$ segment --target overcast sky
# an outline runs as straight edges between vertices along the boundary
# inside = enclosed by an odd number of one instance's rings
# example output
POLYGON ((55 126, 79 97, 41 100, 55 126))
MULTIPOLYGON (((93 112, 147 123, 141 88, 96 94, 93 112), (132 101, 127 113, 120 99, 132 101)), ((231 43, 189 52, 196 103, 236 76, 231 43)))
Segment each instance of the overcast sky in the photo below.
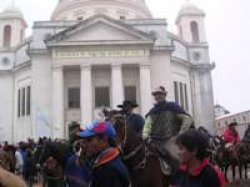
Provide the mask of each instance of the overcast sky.
MULTIPOLYGON (((222 105, 232 112, 240 112, 246 110, 250 110, 250 47, 247 45, 250 44, 250 23, 249 19, 250 15, 250 0, 191 0, 206 12, 206 21, 207 37, 210 47, 210 59, 216 63, 216 67, 213 73, 213 85, 215 102, 222 105)), ((58 0, 15 0, 15 4, 22 10, 29 26, 28 33, 30 34, 32 25, 34 21, 45 20, 49 20, 51 14, 58 0)), ((175 32, 175 27, 174 22, 178 11, 180 7, 186 0, 146 0, 148 6, 152 12, 155 18, 166 18, 168 22, 169 31, 175 32)), ((0 0, 0 9, 2 9, 12 2, 12 0, 0 0)))

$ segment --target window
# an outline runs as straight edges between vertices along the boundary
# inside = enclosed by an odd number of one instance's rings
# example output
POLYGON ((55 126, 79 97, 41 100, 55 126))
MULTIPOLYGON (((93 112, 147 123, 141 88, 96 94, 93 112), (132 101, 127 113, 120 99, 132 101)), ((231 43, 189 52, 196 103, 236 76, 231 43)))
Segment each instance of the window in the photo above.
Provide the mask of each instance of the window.
POLYGON ((120 20, 125 20, 127 18, 124 16, 120 16, 120 20))
POLYGON ((4 40, 3 45, 5 47, 10 47, 11 41, 11 26, 10 25, 6 25, 4 28, 4 33, 3 37, 4 35, 3 42, 4 40))
POLYGON ((95 107, 108 106, 110 106, 110 92, 109 87, 96 87, 95 90, 95 107))
POLYGON ((125 95, 125 100, 132 100, 136 101, 136 86, 125 86, 124 90, 125 92, 124 97, 125 95))
POLYGON ((188 112, 189 108, 188 97, 187 89, 187 86, 188 85, 184 84, 184 88, 185 102, 185 110, 187 110, 188 112))
POLYGON ((21 115, 24 116, 25 116, 25 88, 22 88, 21 99, 22 97, 21 104, 21 115))
POLYGON ((190 24, 190 26, 192 37, 193 42, 199 42, 200 38, 199 40, 199 29, 198 25, 196 21, 192 21, 190 24))
POLYGON ((80 108, 80 88, 69 88, 68 93, 68 107, 71 108, 80 108))
POLYGON ((19 88, 18 93, 18 101, 17 112, 17 116, 20 117, 21 115, 21 91, 19 88))
POLYGON ((180 86, 180 105, 184 108, 185 108, 184 103, 184 96, 183 87, 183 83, 180 82, 179 84, 180 86))
POLYGON ((175 102, 179 104, 179 94, 178 85, 177 81, 174 81, 174 88, 175 98, 175 102))
POLYGON ((27 91, 26 106, 26 115, 30 115, 31 103, 31 96, 30 98, 31 94, 30 96, 31 91, 30 86, 27 87, 27 91))

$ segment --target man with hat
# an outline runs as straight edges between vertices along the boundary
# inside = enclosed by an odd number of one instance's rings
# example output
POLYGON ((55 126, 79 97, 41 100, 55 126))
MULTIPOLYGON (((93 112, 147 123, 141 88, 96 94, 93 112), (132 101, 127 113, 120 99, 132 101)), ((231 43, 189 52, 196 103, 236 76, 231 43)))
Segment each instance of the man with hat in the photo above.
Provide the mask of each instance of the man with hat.
POLYGON ((87 150, 87 155, 90 159, 89 163, 92 170, 92 181, 90 187, 128 187, 130 183, 130 179, 129 174, 127 169, 123 163, 120 157, 120 152, 116 147, 112 147, 116 134, 115 130, 112 124, 108 122, 96 122, 87 129, 79 133, 79 137, 85 139, 85 146, 87 150))
POLYGON ((135 100, 126 100, 122 102, 124 103, 116 107, 121 108, 121 113, 126 116, 127 121, 128 123, 126 124, 131 125, 131 126, 135 133, 140 136, 142 135, 142 132, 144 125, 145 122, 143 117, 141 115, 133 113, 133 109, 137 107, 138 107, 138 105, 135 100))
POLYGON ((228 127, 224 133, 223 134, 223 138, 225 142, 225 147, 228 148, 232 147, 234 145, 239 142, 240 142, 240 137, 235 127, 239 124, 236 122, 231 122, 228 126, 228 127))
POLYGON ((144 129, 143 130, 143 138, 148 145, 149 149, 154 152, 158 153, 160 157, 161 157, 170 165, 172 169, 176 169, 178 166, 178 162, 176 158, 178 158, 177 153, 178 149, 175 145, 175 138, 178 134, 186 131, 193 126, 193 121, 190 115, 185 112, 183 108, 176 103, 172 102, 166 101, 167 92, 163 86, 158 86, 152 93, 156 102, 154 106, 148 113, 146 116, 144 129))

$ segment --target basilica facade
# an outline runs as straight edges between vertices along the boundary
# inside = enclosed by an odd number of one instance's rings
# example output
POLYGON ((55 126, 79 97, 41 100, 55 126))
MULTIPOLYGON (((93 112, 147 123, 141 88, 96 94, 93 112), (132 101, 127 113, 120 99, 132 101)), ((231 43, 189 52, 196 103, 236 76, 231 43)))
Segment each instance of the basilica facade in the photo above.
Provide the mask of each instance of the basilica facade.
POLYGON ((153 105, 153 99, 151 95, 151 90, 160 85, 165 86, 168 91, 167 99, 179 103, 186 111, 192 115, 197 126, 201 125, 213 132, 214 122, 214 108, 211 72, 214 67, 210 62, 208 44, 206 39, 204 22, 205 12, 189 2, 181 7, 175 22, 179 32, 175 34, 168 31, 168 25, 166 19, 154 19, 144 0, 60 0, 51 16, 50 21, 40 21, 34 22, 31 37, 25 37, 26 24, 23 13, 15 7, 7 8, 0 15, 0 141, 6 140, 16 142, 31 137, 48 136, 62 138, 67 137, 67 130, 70 122, 79 121, 83 127, 95 119, 99 108, 105 106, 113 109, 124 100, 135 99, 140 106, 135 110, 144 116, 153 105))

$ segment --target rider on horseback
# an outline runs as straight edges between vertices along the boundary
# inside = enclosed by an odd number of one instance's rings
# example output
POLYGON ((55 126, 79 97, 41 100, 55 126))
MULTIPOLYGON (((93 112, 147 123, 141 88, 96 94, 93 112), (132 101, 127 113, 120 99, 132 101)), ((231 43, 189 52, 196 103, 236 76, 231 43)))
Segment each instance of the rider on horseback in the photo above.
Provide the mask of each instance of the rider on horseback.
POLYGON ((186 131, 193 126, 193 122, 189 114, 186 113, 182 107, 175 103, 166 101, 167 92, 163 86, 159 86, 157 89, 152 92, 156 102, 155 106, 152 108, 146 116, 145 125, 143 131, 143 138, 152 152, 156 153, 162 157, 163 157, 166 162, 170 165, 172 169, 178 167, 177 155, 177 148, 174 144, 175 138, 178 134, 186 131))
POLYGON ((237 122, 233 122, 228 125, 228 129, 224 132, 223 137, 223 138, 225 142, 225 147, 229 149, 234 145, 240 142, 240 137, 235 127, 239 124, 237 122))
POLYGON ((250 143, 250 125, 249 123, 248 127, 245 132, 243 139, 244 142, 249 143, 250 143))
POLYGON ((116 107, 121 108, 121 113, 126 116, 127 123, 132 126, 132 128, 136 134, 136 135, 141 136, 141 135, 144 125, 145 122, 142 116, 138 114, 134 113, 133 114, 133 109, 139 106, 138 105, 135 100, 125 100, 127 101, 123 101, 123 104, 116 107))

